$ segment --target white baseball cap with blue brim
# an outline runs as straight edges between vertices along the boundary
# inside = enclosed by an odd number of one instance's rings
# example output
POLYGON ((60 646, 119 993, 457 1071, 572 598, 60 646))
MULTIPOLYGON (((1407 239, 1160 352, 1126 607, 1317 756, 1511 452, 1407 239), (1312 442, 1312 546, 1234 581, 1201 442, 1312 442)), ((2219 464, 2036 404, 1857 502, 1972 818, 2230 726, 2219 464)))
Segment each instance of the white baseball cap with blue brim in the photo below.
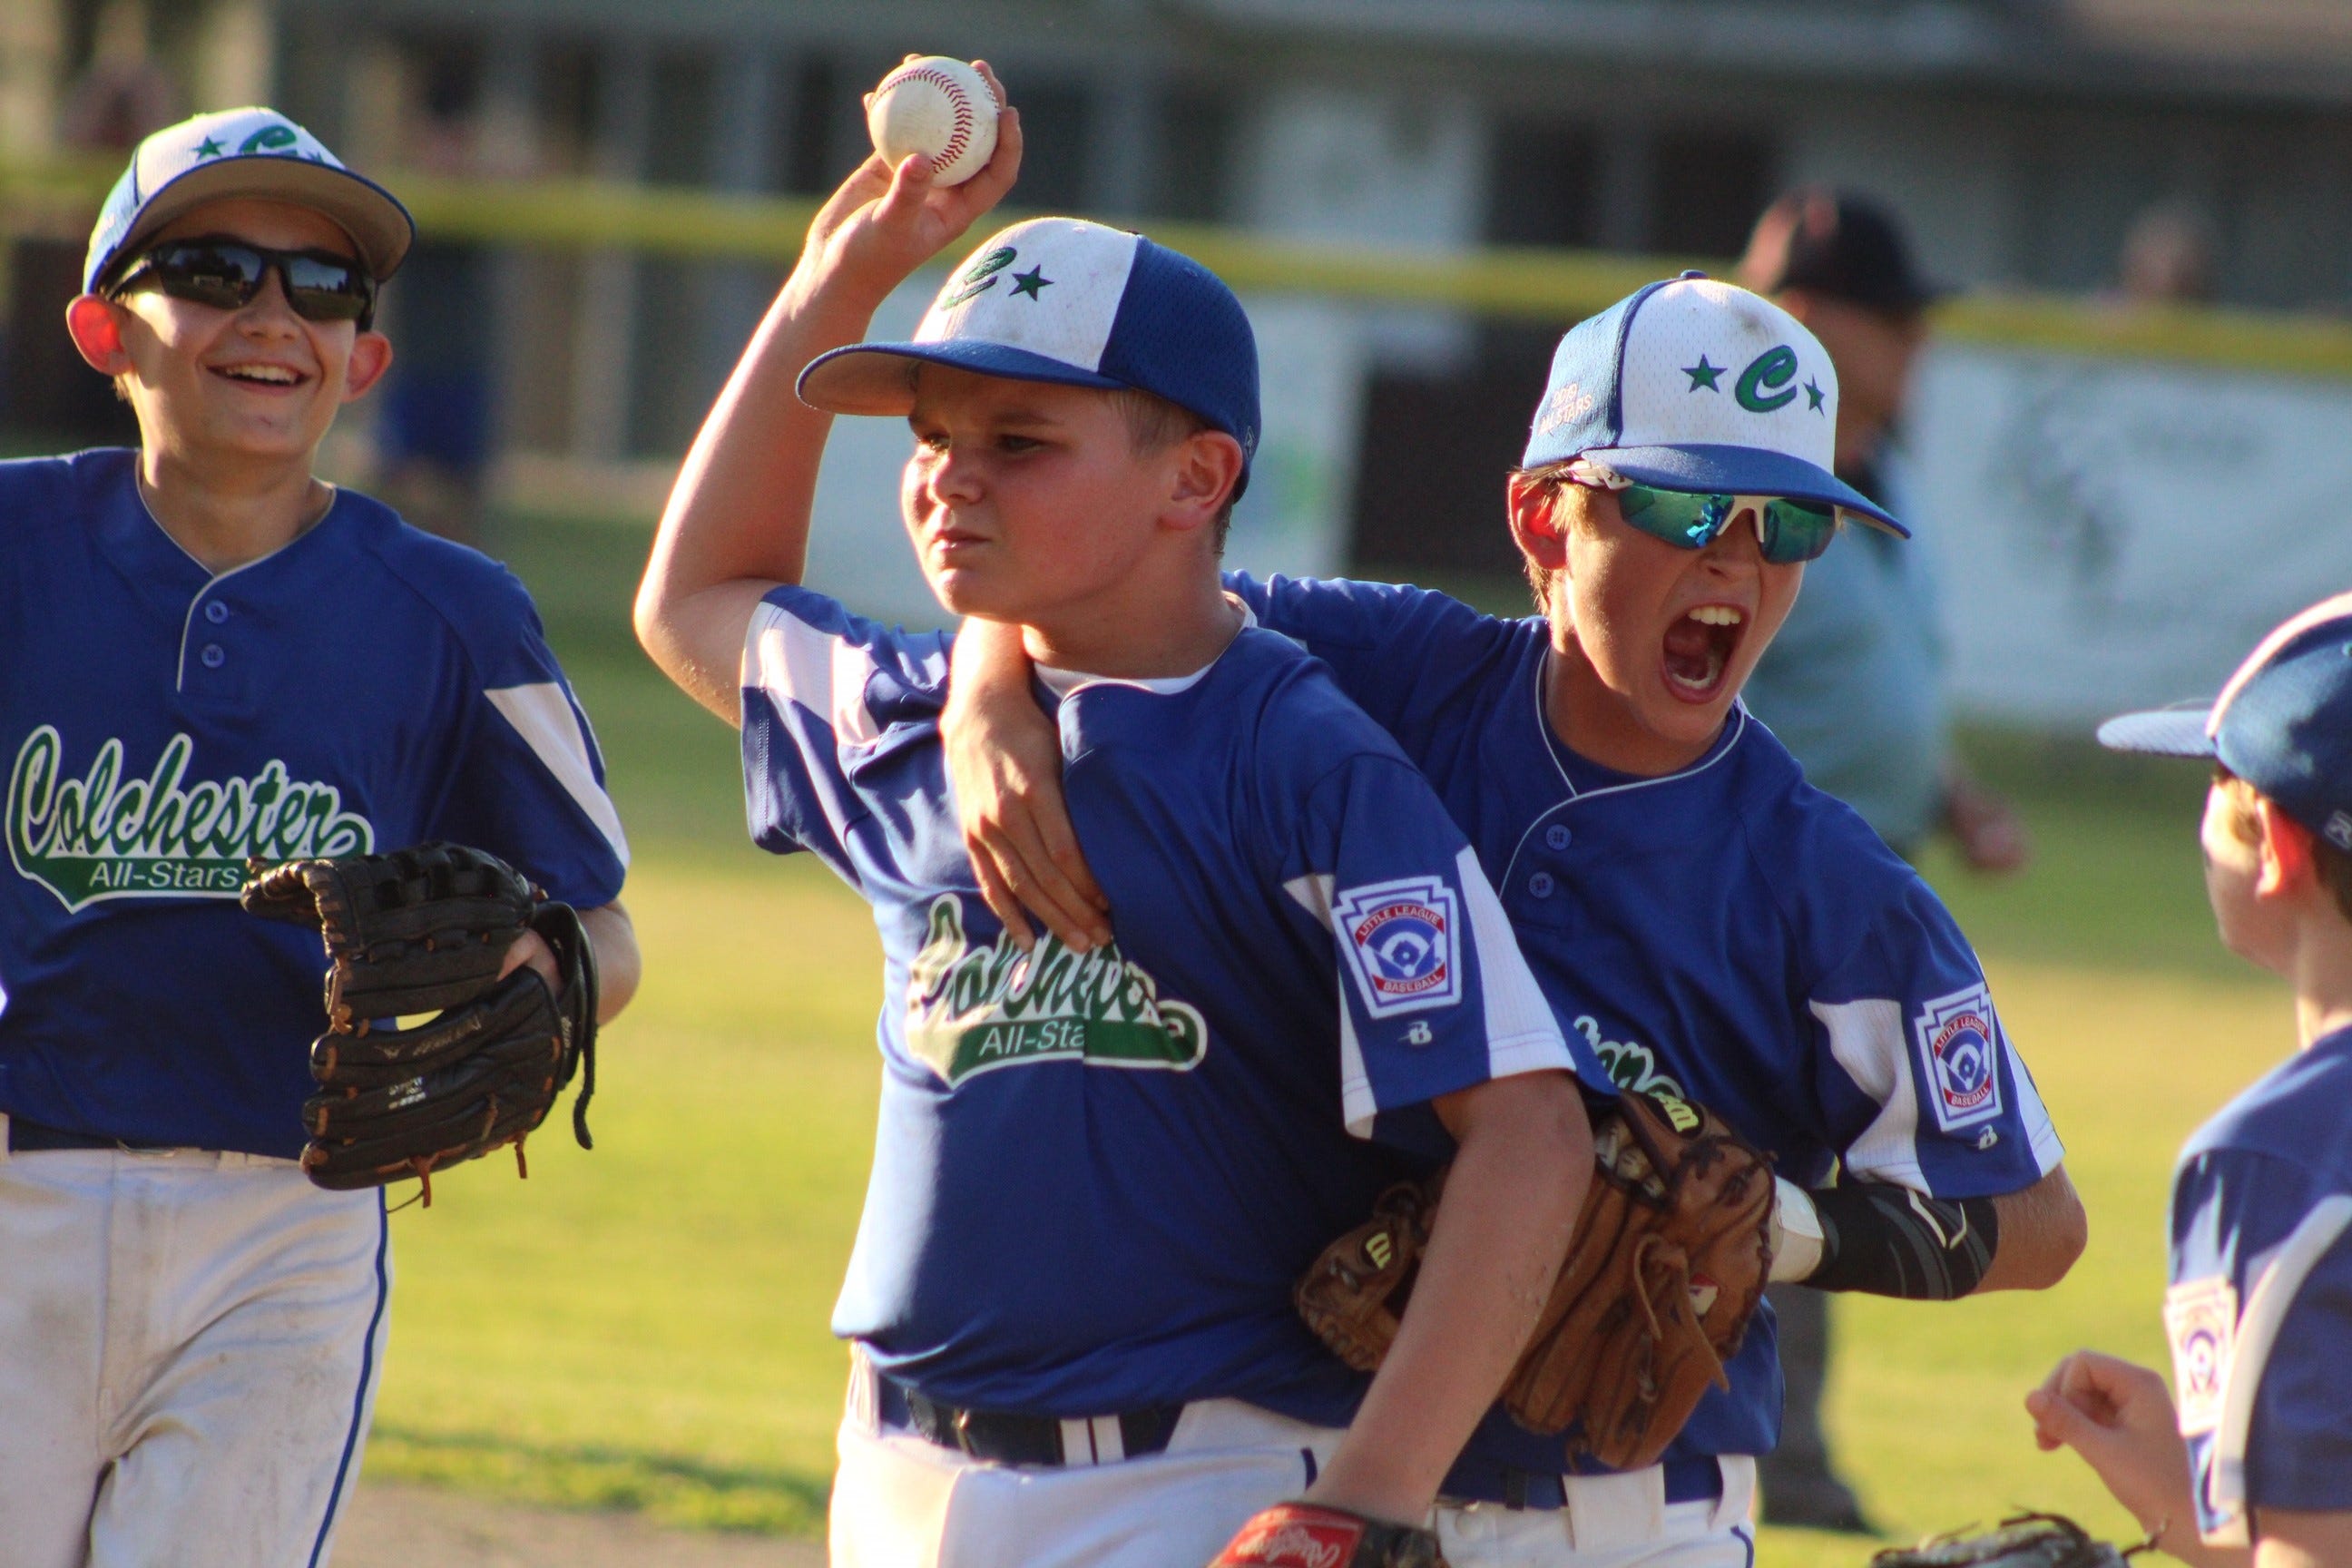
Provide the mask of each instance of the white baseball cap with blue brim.
POLYGON ((1780 496, 1835 507, 1901 538, 1909 532, 1883 508, 1833 473, 1838 379, 1828 353, 1808 329, 1778 305, 1744 289, 1692 272, 1649 285, 1570 330, 1559 343, 1522 460, 1528 468, 1575 458, 1634 483, 1676 491, 1780 496))
POLYGON ((358 250, 358 258, 378 283, 393 276, 415 239, 415 225, 404 206, 385 189, 350 170, 309 132, 270 108, 250 107, 201 114, 152 133, 140 142, 107 198, 91 235, 85 263, 84 289, 96 294, 110 284, 147 238, 201 203, 234 197, 275 200, 319 212, 343 229, 358 250))
POLYGON ((2324 600, 2288 619, 2265 637, 2210 704, 2133 713, 2109 720, 2097 730, 2099 742, 2112 750, 2216 760, 2309 829, 2340 848, 2352 852, 2352 594, 2324 600))
POLYGON ((859 343, 831 351, 810 363, 798 380, 799 395, 813 407, 841 414, 904 416, 913 406, 917 367, 930 363, 992 376, 1104 389, 1132 388, 1165 398, 1234 438, 1243 448, 1244 485, 1261 436, 1258 367, 1254 333, 1239 300, 1215 275, 1195 261, 1139 235, 1074 218, 1048 217, 1024 221, 991 236, 952 273, 908 342, 859 343))

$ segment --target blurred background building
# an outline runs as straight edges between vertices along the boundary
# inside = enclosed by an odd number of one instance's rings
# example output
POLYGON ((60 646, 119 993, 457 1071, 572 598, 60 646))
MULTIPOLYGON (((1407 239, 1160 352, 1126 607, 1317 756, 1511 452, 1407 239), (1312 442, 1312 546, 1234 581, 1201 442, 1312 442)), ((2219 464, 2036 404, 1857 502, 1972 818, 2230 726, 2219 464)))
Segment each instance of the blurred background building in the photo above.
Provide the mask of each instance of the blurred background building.
MULTIPOLYGON (((112 147, 183 110, 267 100, 305 122, 361 169, 528 177, 581 175, 748 194, 820 194, 867 151, 857 96, 908 50, 988 58, 1013 85, 1030 131, 1019 205, 1149 223, 1179 219, 1395 252, 1529 245, 1698 258, 1732 257, 1773 195, 1803 181, 1868 190, 1903 216, 1933 276, 1952 284, 2337 312, 2352 299, 2352 5, 2326 0, 8 0, 0 4, 0 155, 24 161, 74 145, 112 147)), ((775 268, 604 249, 429 246, 386 304, 408 375, 358 422, 387 464, 416 452, 446 467, 461 511, 483 474, 597 474, 596 494, 656 497, 775 282, 775 268)), ((1297 372, 1284 400, 1314 426, 1260 504, 1324 520, 1300 564, 1443 573, 1512 566, 1495 498, 1559 327, 1392 304, 1294 301, 1259 314, 1269 352, 1297 372)), ((16 426, 103 423, 59 391, 58 253, 16 247, 0 418, 16 426)))

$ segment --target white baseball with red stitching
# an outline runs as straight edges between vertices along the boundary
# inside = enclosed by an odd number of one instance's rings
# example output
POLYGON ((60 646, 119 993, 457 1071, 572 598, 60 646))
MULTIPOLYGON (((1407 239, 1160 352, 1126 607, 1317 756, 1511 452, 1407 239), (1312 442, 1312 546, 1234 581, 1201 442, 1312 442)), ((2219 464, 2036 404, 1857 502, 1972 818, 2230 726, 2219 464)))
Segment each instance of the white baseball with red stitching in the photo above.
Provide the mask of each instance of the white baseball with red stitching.
POLYGON ((894 165, 911 154, 929 158, 939 184, 959 184, 979 172, 992 158, 997 140, 997 102, 986 81, 971 65, 946 57, 925 57, 908 61, 886 76, 870 97, 867 107, 868 130, 876 148, 894 165))

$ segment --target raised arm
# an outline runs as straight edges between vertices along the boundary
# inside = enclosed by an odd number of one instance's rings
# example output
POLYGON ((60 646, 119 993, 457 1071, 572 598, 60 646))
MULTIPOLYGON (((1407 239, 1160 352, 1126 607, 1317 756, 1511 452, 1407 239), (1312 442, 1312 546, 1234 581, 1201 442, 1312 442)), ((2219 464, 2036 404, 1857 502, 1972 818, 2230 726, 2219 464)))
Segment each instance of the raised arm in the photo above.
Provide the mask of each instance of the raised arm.
POLYGON ((927 162, 911 156, 894 170, 877 154, 852 174, 814 219, 799 261, 758 329, 685 458, 660 524, 635 603, 635 629, 652 659, 687 693, 729 722, 739 722, 740 651, 751 616, 765 592, 803 577, 813 498, 831 417, 803 404, 794 388, 801 371, 821 353, 862 339, 876 310, 898 285, 994 205, 1014 182, 1023 142, 1017 113, 1008 107, 1000 117, 998 148, 986 168, 961 185, 935 188, 927 162))

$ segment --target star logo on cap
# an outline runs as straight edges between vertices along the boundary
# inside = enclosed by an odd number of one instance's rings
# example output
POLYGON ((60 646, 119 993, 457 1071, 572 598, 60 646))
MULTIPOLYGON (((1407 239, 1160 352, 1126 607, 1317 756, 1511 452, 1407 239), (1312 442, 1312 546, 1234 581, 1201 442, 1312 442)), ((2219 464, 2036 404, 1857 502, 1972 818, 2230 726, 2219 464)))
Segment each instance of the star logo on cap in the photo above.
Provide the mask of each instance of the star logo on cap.
POLYGON ((1042 264, 1025 274, 1013 273, 1013 291, 1014 295, 1026 295, 1034 300, 1042 300, 1042 288, 1054 285, 1055 280, 1045 279, 1042 275, 1042 264))
POLYGON ((208 136, 194 148, 195 155, 201 158, 211 158, 222 155, 226 149, 220 143, 208 136))
POLYGON ((1815 380, 1809 380, 1805 386, 1809 400, 1809 411, 1823 412, 1825 395, 1815 380))
POLYGON ((1727 367, 1712 365, 1703 352, 1697 364, 1691 367, 1681 367, 1682 373, 1689 376, 1691 384, 1687 391, 1694 392, 1702 389, 1721 391, 1717 379, 1727 367))

